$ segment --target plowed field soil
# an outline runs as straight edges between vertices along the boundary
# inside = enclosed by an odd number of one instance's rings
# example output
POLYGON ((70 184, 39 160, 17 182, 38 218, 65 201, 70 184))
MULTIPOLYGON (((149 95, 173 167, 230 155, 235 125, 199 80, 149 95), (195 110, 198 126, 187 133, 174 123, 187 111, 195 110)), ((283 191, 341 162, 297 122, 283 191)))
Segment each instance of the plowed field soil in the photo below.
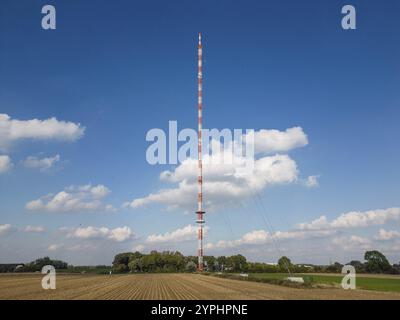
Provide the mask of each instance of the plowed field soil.
POLYGON ((140 274, 118 275, 88 275, 58 274, 56 280, 57 288, 53 290, 43 290, 41 284, 42 274, 0 274, 0 299, 32 299, 36 300, 51 299, 82 299, 86 300, 97 299, 107 300, 112 299, 124 300, 129 299, 145 300, 162 299, 199 299, 212 300, 265 299, 400 299, 400 293, 359 290, 344 290, 335 288, 317 289, 300 289, 268 284, 220 278, 196 274, 140 274))

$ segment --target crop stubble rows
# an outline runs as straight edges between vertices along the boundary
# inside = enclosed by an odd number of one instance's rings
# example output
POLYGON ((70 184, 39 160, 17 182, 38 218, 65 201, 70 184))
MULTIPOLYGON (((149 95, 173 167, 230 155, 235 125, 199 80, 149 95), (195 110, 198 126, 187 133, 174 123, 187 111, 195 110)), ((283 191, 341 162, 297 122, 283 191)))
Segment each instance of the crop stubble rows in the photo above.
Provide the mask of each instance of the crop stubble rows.
POLYGON ((73 275, 63 274, 57 275, 57 290, 44 290, 41 286, 42 274, 2 274, 0 278, 0 299, 100 299, 104 300, 115 299, 123 300, 128 299, 150 300, 159 299, 163 300, 174 299, 236 300, 241 299, 400 299, 400 293, 366 291, 362 290, 347 291, 340 289, 299 289, 267 284, 225 279, 195 274, 142 274, 120 275, 73 275))

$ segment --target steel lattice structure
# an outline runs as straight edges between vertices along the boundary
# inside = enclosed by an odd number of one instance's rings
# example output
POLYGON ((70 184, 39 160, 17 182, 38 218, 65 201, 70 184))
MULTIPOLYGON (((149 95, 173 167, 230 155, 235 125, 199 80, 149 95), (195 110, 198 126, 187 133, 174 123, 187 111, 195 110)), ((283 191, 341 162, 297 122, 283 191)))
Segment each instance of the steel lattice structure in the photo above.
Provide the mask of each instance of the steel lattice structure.
POLYGON ((202 156, 202 44, 201 33, 199 33, 198 40, 198 200, 198 204, 196 214, 197 214, 198 234, 198 271, 203 271, 204 267, 203 258, 203 226, 205 222, 203 218, 204 211, 203 210, 203 179, 202 156))

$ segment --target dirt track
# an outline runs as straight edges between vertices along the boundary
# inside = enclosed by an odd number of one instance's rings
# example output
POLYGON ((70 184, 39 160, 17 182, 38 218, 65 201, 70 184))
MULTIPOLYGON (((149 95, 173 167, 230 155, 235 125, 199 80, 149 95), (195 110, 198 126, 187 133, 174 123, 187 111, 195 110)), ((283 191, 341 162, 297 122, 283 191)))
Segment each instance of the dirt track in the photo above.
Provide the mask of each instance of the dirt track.
POLYGON ((219 299, 223 300, 248 299, 396 299, 400 299, 400 293, 379 292, 359 290, 347 291, 340 289, 298 289, 266 284, 219 278, 194 274, 160 274, 110 275, 57 275, 57 290, 43 290, 41 286, 42 274, 1 274, 0 279, 0 299, 123 299, 142 299, 146 300, 157 299, 206 299, 214 300, 219 299))

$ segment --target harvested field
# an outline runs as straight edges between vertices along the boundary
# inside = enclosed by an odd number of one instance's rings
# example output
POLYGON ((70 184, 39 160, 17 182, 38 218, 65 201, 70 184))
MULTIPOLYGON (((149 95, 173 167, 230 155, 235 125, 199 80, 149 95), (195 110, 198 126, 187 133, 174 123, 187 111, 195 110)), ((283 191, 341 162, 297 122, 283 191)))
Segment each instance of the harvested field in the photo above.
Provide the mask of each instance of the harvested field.
POLYGON ((147 300, 158 299, 199 299, 212 300, 219 299, 223 300, 248 299, 400 299, 400 293, 367 291, 361 290, 348 291, 330 288, 324 289, 299 289, 267 284, 219 278, 195 274, 143 274, 121 275, 83 275, 61 274, 57 275, 57 290, 43 290, 41 286, 42 274, 0 274, 0 299, 82 299, 86 300, 97 299, 118 299, 122 300, 129 299, 147 300))

